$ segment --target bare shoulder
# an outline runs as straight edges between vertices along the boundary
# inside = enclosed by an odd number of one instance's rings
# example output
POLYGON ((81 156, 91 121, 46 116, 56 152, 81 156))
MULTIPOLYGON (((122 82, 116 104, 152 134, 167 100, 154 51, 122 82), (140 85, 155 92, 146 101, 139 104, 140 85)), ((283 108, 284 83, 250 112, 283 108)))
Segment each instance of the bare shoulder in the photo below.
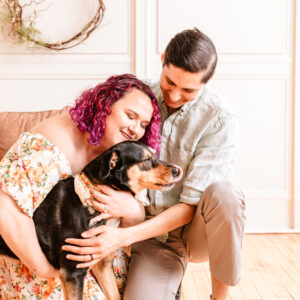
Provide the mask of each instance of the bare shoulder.
POLYGON ((62 115, 53 117, 45 120, 39 123, 33 127, 31 131, 35 133, 38 133, 44 136, 48 139, 55 144, 61 143, 60 142, 60 140, 64 138, 69 137, 71 128, 72 127, 71 120, 66 113, 62 115))
POLYGON ((32 128, 31 132, 38 133, 42 135, 58 147, 61 152, 63 152, 70 164, 73 172, 76 173, 80 172, 85 165, 89 162, 91 158, 89 156, 86 149, 84 141, 85 140, 84 135, 77 127, 75 123, 70 118, 69 114, 65 114, 60 116, 56 116, 48 119, 38 124, 32 128))
POLYGON ((55 145, 66 155, 69 160, 72 160, 74 149, 74 131, 75 125, 67 113, 62 115, 53 117, 45 120, 39 123, 34 127, 30 130, 35 133, 39 133, 45 137, 55 145))

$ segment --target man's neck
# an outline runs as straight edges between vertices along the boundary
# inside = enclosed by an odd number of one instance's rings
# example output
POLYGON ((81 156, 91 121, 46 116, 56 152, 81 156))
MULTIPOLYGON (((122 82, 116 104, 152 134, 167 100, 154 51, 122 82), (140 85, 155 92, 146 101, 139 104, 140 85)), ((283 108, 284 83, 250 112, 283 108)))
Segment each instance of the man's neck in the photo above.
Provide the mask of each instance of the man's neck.
POLYGON ((175 112, 176 111, 180 109, 180 107, 176 108, 172 108, 167 106, 168 114, 169 116, 175 112))

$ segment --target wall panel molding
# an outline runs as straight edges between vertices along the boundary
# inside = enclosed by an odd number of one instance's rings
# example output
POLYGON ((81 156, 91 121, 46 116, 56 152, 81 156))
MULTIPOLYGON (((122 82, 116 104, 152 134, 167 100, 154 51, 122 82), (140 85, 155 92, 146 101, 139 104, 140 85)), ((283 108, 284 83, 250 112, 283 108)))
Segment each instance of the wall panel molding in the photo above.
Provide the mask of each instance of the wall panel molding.
POLYGON ((112 60, 107 60, 105 61, 93 61, 81 62, 77 61, 61 62, 40 62, 38 63, 22 62, 13 67, 11 63, 1 63, 0 74, 0 79, 11 79, 15 78, 17 79, 40 78, 44 79, 53 78, 69 79, 72 78, 76 79, 97 78, 101 77, 104 78, 113 74, 127 73, 131 71, 132 65, 131 61, 122 60, 118 61, 112 60))
POLYGON ((295 108, 294 117, 295 126, 294 135, 294 217, 295 227, 300 230, 300 4, 296 5, 296 0, 295 1, 296 11, 295 30, 295 44, 294 42, 295 50, 295 75, 296 75, 294 83, 295 84, 294 89, 295 87, 294 110, 295 108))

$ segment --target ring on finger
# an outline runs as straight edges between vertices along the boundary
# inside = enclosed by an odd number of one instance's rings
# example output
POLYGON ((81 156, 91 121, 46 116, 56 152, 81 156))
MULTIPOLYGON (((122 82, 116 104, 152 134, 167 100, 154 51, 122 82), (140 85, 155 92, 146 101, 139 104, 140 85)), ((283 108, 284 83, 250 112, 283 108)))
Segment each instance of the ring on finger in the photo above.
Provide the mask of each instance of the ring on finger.
POLYGON ((104 203, 104 208, 103 212, 106 213, 108 212, 107 207, 104 203))

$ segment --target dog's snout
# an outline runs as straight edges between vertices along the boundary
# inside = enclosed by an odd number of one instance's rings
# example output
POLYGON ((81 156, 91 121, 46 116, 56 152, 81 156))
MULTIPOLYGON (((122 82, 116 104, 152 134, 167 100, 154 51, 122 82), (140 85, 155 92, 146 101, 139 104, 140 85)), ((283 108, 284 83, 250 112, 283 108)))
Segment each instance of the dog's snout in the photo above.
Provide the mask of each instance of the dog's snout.
POLYGON ((174 166, 172 166, 172 176, 175 177, 179 176, 180 172, 178 168, 174 166))

